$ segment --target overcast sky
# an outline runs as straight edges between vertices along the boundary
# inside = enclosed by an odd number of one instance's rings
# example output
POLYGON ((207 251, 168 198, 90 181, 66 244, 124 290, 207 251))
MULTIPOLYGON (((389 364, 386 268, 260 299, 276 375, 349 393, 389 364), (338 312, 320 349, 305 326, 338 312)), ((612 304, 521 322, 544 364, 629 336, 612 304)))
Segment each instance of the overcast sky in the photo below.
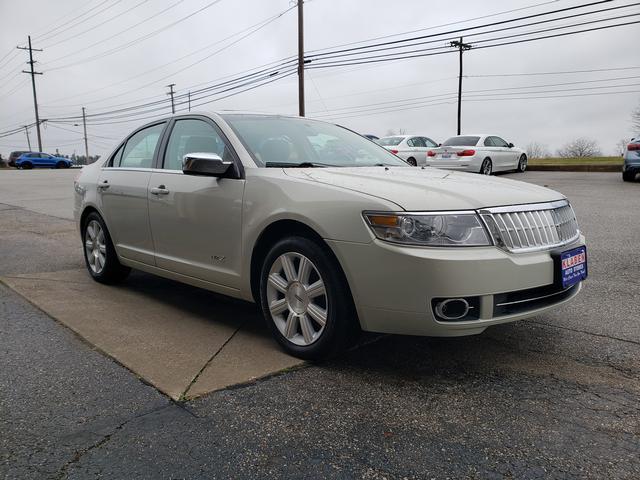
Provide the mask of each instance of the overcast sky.
MULTIPOLYGON (((37 69, 45 74, 36 77, 41 119, 80 114, 83 104, 89 113, 166 98, 167 84, 175 82, 178 93, 297 53, 297 20, 295 8, 245 39, 228 38, 291 7, 290 0, 222 0, 183 22, 169 25, 212 2, 208 0, 0 0, 0 58, 9 55, 0 62, 0 132, 35 121, 29 76, 18 72, 26 66, 27 52, 14 50, 31 33, 34 48, 44 48, 44 52, 36 52, 37 69), (108 56, 104 53, 158 30, 162 31, 108 56), (71 21, 93 7, 91 14, 71 21), (211 56, 197 65, 189 66, 206 56, 211 56)), ((546 144, 553 152, 569 139, 584 136, 597 140, 604 153, 613 154, 619 139, 632 136, 629 113, 640 103, 640 67, 640 52, 640 24, 510 46, 472 50, 464 55, 464 91, 491 90, 495 93, 523 92, 529 89, 513 88, 590 81, 576 85, 539 87, 537 91, 564 90, 556 93, 529 96, 570 95, 619 92, 614 94, 531 99, 478 96, 463 102, 463 133, 494 133, 522 147, 533 141, 546 144), (481 76, 621 68, 611 71, 547 75, 481 76), (581 87, 590 89, 566 91, 581 87)), ((435 105, 411 106, 413 99, 457 92, 458 57, 456 53, 377 64, 310 70, 306 74, 307 115, 316 115, 364 133, 383 135, 390 130, 421 134, 440 142, 456 133, 456 99, 435 105), (378 108, 403 99, 396 112, 378 108)), ((569 0, 454 1, 388 0, 311 0, 305 4, 305 51, 310 51, 420 29, 428 29, 413 35, 433 33, 586 3, 569 0), (432 27, 531 6, 535 7, 446 27, 432 27)), ((297 77, 293 75, 258 89, 209 104, 206 108, 262 111, 297 114, 297 77)), ((148 120, 136 120, 125 123, 89 126, 90 154, 107 154, 126 133, 148 120)), ((83 153, 81 126, 62 125, 68 130, 46 126, 42 128, 45 152, 83 153)), ((11 150, 26 148, 26 137, 24 133, 0 139, 0 152, 6 157, 11 150)), ((596 15, 600 19, 640 12, 639 6, 596 15)), ((632 2, 617 0, 603 6, 624 5, 632 2)), ((33 148, 37 148, 35 130, 30 131, 33 148)))

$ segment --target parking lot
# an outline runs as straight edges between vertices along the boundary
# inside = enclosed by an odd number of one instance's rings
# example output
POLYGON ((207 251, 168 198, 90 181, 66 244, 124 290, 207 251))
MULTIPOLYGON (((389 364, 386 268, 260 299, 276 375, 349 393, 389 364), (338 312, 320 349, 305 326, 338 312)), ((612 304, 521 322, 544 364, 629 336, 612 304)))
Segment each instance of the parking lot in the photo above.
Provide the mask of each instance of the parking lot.
POLYGON ((362 345, 342 357, 313 366, 284 355, 268 336, 255 306, 138 272, 120 287, 96 285, 84 271, 79 237, 72 220, 72 181, 77 172, 70 170, 36 171, 0 171, 0 372, 0 474, 8 478, 148 477, 155 478, 235 477, 376 478, 640 478, 640 233, 640 183, 623 183, 619 173, 532 172, 504 176, 558 189, 571 199, 589 248, 589 280, 576 300, 548 314, 513 324, 492 327, 479 336, 462 338, 366 337, 362 345))

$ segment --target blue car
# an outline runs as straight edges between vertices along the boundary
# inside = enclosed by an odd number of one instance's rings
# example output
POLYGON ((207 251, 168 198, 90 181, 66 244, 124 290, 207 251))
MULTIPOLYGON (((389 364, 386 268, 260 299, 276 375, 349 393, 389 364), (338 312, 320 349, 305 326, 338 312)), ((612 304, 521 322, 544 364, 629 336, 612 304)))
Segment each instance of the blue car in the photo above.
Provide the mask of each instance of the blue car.
POLYGON ((15 162, 15 166, 22 169, 43 168, 69 168, 73 164, 68 158, 54 156, 46 153, 38 152, 29 152, 21 155, 15 162))
POLYGON ((627 146, 624 154, 623 175, 623 181, 633 181, 638 173, 640 173, 640 136, 636 136, 627 146))

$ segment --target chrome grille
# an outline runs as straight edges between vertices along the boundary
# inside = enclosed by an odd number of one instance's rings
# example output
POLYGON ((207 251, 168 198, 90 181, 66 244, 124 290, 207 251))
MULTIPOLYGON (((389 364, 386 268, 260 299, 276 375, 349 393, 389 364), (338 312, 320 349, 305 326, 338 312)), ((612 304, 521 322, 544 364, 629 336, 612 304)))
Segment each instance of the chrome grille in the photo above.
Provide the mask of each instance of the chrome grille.
POLYGON ((519 252, 541 250, 568 244, 579 237, 579 231, 577 221, 573 209, 566 200, 555 202, 484 209, 479 212, 490 231, 496 244, 501 247, 512 252, 519 252))

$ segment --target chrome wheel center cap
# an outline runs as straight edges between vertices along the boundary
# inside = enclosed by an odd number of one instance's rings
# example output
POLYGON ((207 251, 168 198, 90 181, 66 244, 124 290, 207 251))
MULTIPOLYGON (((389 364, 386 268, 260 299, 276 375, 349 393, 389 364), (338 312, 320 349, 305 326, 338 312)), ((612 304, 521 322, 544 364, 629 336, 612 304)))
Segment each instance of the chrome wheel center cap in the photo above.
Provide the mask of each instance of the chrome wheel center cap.
POLYGON ((309 298, 303 285, 298 282, 293 282, 289 286, 285 296, 290 310, 297 314, 301 314, 306 312, 309 302, 309 298))

